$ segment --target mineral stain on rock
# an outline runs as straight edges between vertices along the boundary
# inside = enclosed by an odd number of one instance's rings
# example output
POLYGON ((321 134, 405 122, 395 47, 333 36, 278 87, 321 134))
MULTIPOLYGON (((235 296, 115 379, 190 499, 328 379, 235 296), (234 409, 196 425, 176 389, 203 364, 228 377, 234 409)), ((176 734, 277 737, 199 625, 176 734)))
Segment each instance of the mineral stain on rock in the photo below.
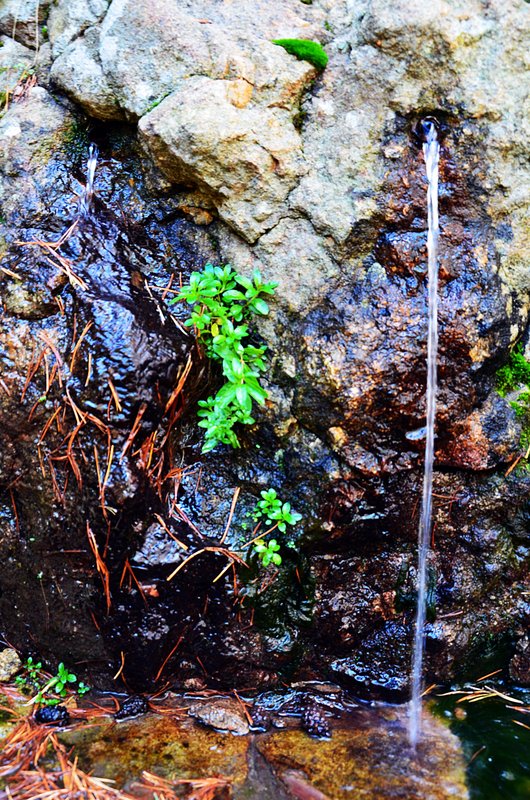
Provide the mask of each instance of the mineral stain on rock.
POLYGON ((304 732, 289 724, 287 729, 263 734, 232 736, 195 723, 187 716, 157 718, 154 714, 115 726, 109 724, 62 733, 61 740, 70 745, 75 744, 81 768, 95 772, 95 776, 115 779, 117 787, 131 787, 144 769, 171 780, 223 775, 231 779, 234 800, 252 797, 273 800, 284 797, 349 799, 353 796, 389 800, 400 796, 409 800, 443 800, 450 797, 462 800, 468 797, 464 776, 464 764, 454 736, 443 726, 432 719, 426 720, 425 737, 416 756, 411 752, 407 742, 406 715, 399 709, 381 707, 377 709, 360 708, 337 719, 333 737, 328 740, 312 740, 304 732))

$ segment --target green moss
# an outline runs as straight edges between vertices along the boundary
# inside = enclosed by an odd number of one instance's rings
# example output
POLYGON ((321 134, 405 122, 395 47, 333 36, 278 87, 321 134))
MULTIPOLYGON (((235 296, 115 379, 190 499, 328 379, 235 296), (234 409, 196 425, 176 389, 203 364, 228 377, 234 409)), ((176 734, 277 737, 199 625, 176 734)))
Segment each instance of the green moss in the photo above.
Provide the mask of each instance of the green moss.
POLYGON ((530 390, 530 362, 524 357, 522 345, 519 345, 511 352, 507 363, 497 371, 497 388, 499 392, 503 397, 513 390, 519 389, 525 385, 527 395, 530 390))
POLYGON ((317 42, 305 39, 280 39, 272 41, 273 43, 284 48, 288 53, 297 57, 298 59, 307 61, 320 70, 324 69, 328 62, 328 57, 323 47, 317 42))
POLYGON ((161 95, 157 98, 151 102, 144 112, 145 115, 161 104, 163 100, 171 94, 170 90, 161 95))
POLYGON ((75 159, 81 158, 85 154, 89 144, 89 137, 85 125, 80 121, 76 119, 65 127, 63 137, 63 145, 69 157, 75 159))
MULTIPOLYGON (((502 397, 512 394, 510 401, 511 406, 522 423, 521 446, 526 454, 530 448, 530 362, 525 358, 522 345, 518 345, 511 352, 507 363, 497 371, 497 390, 502 397)), ((528 469, 528 462, 526 458, 519 463, 519 468, 528 469)))

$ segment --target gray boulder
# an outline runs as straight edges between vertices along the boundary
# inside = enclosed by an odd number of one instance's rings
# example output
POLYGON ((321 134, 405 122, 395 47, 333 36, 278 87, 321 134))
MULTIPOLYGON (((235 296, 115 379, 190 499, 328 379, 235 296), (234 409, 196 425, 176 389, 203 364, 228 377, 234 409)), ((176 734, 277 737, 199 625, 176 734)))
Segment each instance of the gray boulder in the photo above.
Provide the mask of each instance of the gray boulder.
POLYGON ((45 20, 51 0, 3 0, 0 4, 0 32, 12 37, 17 41, 30 48, 37 49, 43 40, 41 28, 45 20))

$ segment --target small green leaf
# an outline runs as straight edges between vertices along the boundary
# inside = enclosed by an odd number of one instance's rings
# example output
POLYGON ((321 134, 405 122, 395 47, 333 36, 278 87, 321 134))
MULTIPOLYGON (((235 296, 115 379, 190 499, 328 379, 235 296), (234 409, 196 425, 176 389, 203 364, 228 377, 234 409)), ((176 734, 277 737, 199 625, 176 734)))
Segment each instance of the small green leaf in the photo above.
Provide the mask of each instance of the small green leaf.
POLYGON ((252 289, 252 281, 248 279, 248 278, 244 276, 238 275, 236 278, 237 283, 242 286, 246 289, 252 289))
POLYGON ((245 295, 241 291, 234 289, 224 291, 223 296, 223 300, 234 301, 241 300, 245 301, 245 295))
POLYGON ((256 298, 250 304, 252 309, 261 315, 267 315, 269 312, 269 306, 264 300, 260 298, 256 298))

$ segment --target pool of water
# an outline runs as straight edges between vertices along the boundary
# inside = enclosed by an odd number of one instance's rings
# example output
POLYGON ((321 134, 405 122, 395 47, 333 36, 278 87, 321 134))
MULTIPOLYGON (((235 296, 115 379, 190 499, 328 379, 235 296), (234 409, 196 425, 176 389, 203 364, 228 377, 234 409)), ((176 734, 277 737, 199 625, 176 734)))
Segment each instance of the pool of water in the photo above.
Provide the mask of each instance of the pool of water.
MULTIPOLYGON (((515 710, 516 703, 511 703, 499 697, 492 697, 471 702, 461 699, 462 695, 439 696, 439 691, 464 690, 472 684, 466 684, 443 690, 437 690, 433 697, 432 707, 436 714, 450 722, 451 730, 460 738, 468 764, 467 777, 471 800, 528 800, 530 796, 530 714, 515 710)), ((526 707, 530 713, 530 690, 511 686, 502 682, 492 683, 488 681, 471 685, 482 686, 486 683, 509 697, 522 703, 521 708, 526 707)))

